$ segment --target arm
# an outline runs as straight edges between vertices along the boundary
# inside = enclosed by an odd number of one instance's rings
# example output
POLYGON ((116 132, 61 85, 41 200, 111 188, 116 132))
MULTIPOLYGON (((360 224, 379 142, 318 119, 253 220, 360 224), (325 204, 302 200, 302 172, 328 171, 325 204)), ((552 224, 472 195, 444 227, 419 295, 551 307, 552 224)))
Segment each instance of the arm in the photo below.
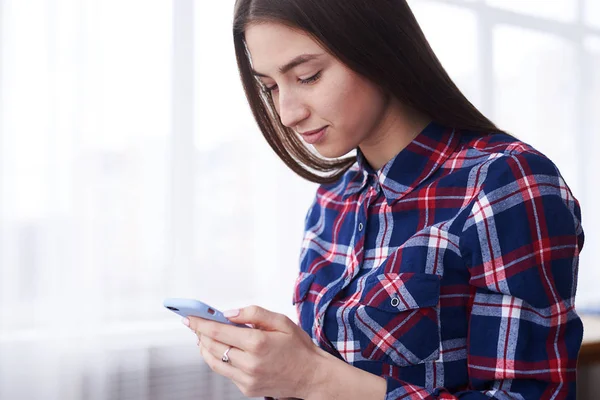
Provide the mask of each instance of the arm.
POLYGON ((333 400, 337 399, 352 400, 380 400, 385 397, 386 387, 386 381, 382 378, 354 367, 335 357, 321 349, 318 349, 319 356, 314 365, 315 374, 314 375, 315 379, 305 388, 302 399, 294 398, 282 398, 274 399, 266 396, 265 400, 333 400))
POLYGON ((582 324, 574 309, 574 302, 579 254, 583 241, 579 207, 552 162, 534 153, 498 158, 490 163, 482 189, 471 205, 462 230, 460 247, 464 262, 470 273, 471 292, 468 346, 469 388, 459 392, 440 387, 434 388, 419 387, 394 378, 367 377, 350 366, 342 366, 332 360, 325 364, 327 373, 307 400, 329 398, 394 400, 399 399, 575 399, 576 361, 582 338, 582 324))
POLYGON ((334 400, 338 399, 351 400, 383 400, 386 394, 386 383, 385 379, 352 366, 328 353, 322 350, 321 351, 322 356, 316 365, 316 380, 311 387, 304 398, 306 400, 334 400))
POLYGON ((498 159, 491 164, 487 172, 486 183, 476 200, 466 221, 461 239, 461 251, 471 276, 470 284, 474 287, 470 317, 468 348, 470 382, 472 387, 496 398, 556 399, 575 398, 576 363, 583 332, 582 324, 574 309, 579 254, 583 245, 583 236, 579 206, 554 165, 541 155, 526 153, 498 159))

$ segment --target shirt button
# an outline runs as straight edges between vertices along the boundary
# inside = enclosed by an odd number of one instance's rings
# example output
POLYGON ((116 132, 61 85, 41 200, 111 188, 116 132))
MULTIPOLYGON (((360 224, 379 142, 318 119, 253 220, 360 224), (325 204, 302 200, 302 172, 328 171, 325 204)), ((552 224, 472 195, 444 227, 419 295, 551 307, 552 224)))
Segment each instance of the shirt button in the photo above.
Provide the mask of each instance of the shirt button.
POLYGON ((318 327, 322 326, 323 322, 323 315, 319 316, 316 322, 316 323, 318 327))
POLYGON ((398 298, 396 297, 395 297, 391 300, 391 304, 393 307, 397 307, 398 306, 400 302, 398 298))
POLYGON ((359 223, 358 228, 359 231, 362 231, 364 227, 363 224, 364 223, 359 223))

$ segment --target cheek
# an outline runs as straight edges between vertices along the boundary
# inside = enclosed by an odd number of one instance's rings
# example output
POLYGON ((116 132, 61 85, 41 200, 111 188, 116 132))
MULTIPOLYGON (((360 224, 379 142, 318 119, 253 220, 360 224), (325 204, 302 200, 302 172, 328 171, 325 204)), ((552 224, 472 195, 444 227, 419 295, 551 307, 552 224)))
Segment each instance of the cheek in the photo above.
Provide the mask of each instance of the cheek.
POLYGON ((359 108, 355 98, 356 94, 347 79, 340 78, 338 79, 329 81, 319 89, 319 93, 315 98, 316 102, 314 108, 321 119, 331 122, 338 130, 349 124, 348 118, 359 108))
POLYGON ((377 122, 376 120, 381 116, 381 112, 384 107, 383 95, 372 85, 360 79, 355 78, 342 82, 329 92, 323 102, 326 114, 325 118, 329 118, 340 131, 350 140, 362 140, 370 131, 377 122))

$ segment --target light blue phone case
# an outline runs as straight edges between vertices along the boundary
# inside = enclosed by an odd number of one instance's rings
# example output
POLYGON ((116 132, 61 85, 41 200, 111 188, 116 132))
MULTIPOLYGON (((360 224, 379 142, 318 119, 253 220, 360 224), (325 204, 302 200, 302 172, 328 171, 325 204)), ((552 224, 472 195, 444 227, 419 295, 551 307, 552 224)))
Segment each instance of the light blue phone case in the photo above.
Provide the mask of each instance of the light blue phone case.
POLYGON ((182 298, 168 298, 164 300, 163 305, 168 309, 183 317, 194 316, 239 327, 249 328, 248 326, 234 323, 230 321, 218 310, 198 300, 182 298))

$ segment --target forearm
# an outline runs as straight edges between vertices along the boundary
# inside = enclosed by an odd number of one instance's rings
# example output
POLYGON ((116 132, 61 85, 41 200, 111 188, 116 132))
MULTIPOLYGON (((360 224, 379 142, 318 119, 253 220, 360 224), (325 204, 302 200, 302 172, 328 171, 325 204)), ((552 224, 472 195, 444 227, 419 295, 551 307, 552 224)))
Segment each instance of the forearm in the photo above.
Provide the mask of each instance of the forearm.
POLYGON ((337 399, 352 400, 384 400, 386 393, 386 389, 387 383, 385 379, 352 366, 324 351, 320 351, 321 356, 315 369, 315 376, 312 383, 306 390, 303 399, 308 400, 333 400, 337 399))

